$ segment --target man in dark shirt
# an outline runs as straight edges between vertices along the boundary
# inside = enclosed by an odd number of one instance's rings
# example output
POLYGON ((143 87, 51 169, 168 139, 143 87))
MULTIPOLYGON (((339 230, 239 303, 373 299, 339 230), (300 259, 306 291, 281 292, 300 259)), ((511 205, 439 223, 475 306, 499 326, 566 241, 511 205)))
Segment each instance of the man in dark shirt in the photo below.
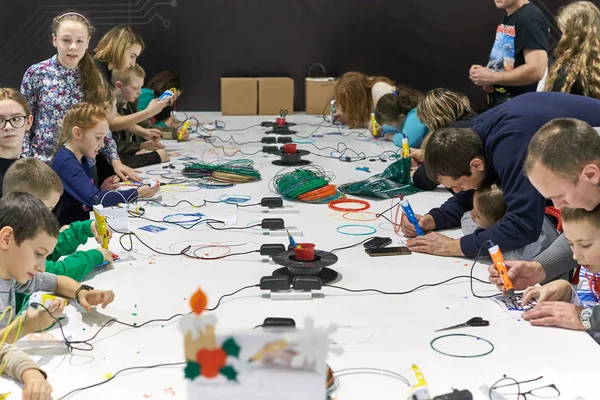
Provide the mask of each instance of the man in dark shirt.
MULTIPOLYGON (((425 148, 425 164, 428 175, 447 187, 454 189, 457 193, 440 207, 432 210, 424 217, 418 216, 419 224, 424 231, 448 229, 459 227, 462 214, 472 209, 473 191, 484 183, 495 183, 503 189, 507 210, 503 218, 487 229, 480 229, 459 239, 453 239, 438 233, 433 233, 413 239, 407 244, 411 250, 439 255, 475 257, 478 251, 486 241, 491 240, 504 251, 518 249, 537 240, 541 232, 545 209, 545 200, 524 175, 522 169, 530 140, 540 127, 555 118, 574 118, 582 120, 593 126, 600 126, 600 100, 567 94, 548 92, 526 93, 475 118, 470 128, 448 128, 432 133, 425 148)), ((402 229, 407 237, 416 236, 414 227, 403 217, 402 229)))
POLYGON ((488 107, 493 107, 524 93, 536 91, 538 83, 543 77, 548 66, 549 28, 548 22, 540 10, 527 0, 494 0, 497 7, 506 11, 506 12, 497 28, 495 42, 493 46, 487 66, 473 65, 470 70, 469 76, 473 83, 483 88, 488 94, 488 107))

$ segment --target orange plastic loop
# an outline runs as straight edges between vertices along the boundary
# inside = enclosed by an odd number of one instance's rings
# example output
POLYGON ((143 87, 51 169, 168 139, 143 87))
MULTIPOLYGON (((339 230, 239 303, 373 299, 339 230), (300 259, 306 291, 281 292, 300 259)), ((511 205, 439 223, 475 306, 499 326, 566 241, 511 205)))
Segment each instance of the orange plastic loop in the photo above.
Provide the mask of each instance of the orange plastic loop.
POLYGON ((332 201, 328 203, 329 208, 341 212, 355 212, 364 211, 370 208, 370 203, 364 200, 352 199, 338 199, 332 201), (362 207, 356 208, 352 208, 338 207, 337 205, 342 203, 353 203, 362 205, 362 207))

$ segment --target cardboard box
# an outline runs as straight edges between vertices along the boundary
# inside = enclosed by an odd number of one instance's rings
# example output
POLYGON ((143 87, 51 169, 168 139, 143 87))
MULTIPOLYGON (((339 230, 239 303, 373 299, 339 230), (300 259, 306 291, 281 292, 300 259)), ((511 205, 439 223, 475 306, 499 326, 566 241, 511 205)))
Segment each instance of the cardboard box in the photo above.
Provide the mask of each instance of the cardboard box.
POLYGON ((279 115, 281 109, 287 110, 289 114, 293 114, 294 106, 294 81, 290 78, 258 78, 258 115, 279 115))
POLYGON ((337 83, 336 78, 331 77, 329 78, 305 78, 305 107, 307 115, 330 115, 330 102, 334 94, 334 88, 337 83))
POLYGON ((257 115, 258 93, 258 82, 256 78, 221 78, 221 111, 223 115, 257 115))

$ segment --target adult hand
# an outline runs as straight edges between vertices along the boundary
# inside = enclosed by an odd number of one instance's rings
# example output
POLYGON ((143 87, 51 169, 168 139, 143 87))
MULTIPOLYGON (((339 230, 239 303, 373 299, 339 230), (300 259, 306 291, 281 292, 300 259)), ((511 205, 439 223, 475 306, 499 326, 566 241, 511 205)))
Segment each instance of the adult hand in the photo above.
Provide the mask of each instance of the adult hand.
MULTIPOLYGON (((546 278, 546 274, 542 266, 539 262, 535 261, 528 262, 524 261, 505 261, 505 264, 508 270, 508 276, 512 282, 515 290, 523 290, 530 286, 533 286, 545 280, 546 278)), ((498 289, 503 291, 506 295, 502 281, 493 263, 488 269, 490 282, 496 285, 498 289)))
POLYGON ((22 400, 50 400, 51 398, 52 387, 47 381, 43 374, 38 369, 28 369, 22 373, 21 380, 23 383, 22 400))
POLYGON ((527 321, 536 326, 553 326, 575 330, 585 330, 579 318, 579 314, 583 308, 566 302, 548 301, 543 302, 539 302, 534 308, 523 313, 523 318, 527 321))
MULTIPOLYGON (((435 222, 433 218, 429 215, 422 216, 418 214, 415 214, 416 219, 417 218, 419 225, 424 232, 429 231, 433 231, 435 228, 435 222)), ((404 214, 401 220, 401 228, 403 233, 405 237, 412 238, 417 236, 417 234, 414 226, 404 214)))
POLYGON ((166 106, 170 104, 170 99, 167 97, 162 100, 158 100, 158 98, 156 98, 150 101, 147 107, 147 109, 153 114, 151 115, 155 115, 162 111, 166 106))
POLYGON ((86 309, 87 311, 91 311, 92 306, 102 305, 102 308, 104 308, 114 300, 114 295, 113 291, 109 290, 105 291, 101 290, 79 290, 79 300, 80 305, 86 309))
POLYGON ((481 87, 490 86, 494 84, 497 77, 497 72, 490 70, 489 68, 478 65, 473 65, 469 73, 469 77, 474 84, 481 87))
POLYGON ((112 163, 113 168, 116 174, 122 181, 126 181, 130 179, 136 181, 142 181, 143 179, 137 174, 142 171, 135 170, 125 165, 119 160, 113 160, 112 163))
POLYGON ((464 255, 460 247, 460 243, 459 239, 454 239, 442 234, 436 232, 432 232, 423 236, 418 236, 407 243, 409 250, 416 252, 442 256, 455 256, 459 257, 464 255))
POLYGON ((557 301, 570 302, 572 293, 572 286, 567 280, 558 280, 556 281, 550 282, 542 286, 528 287, 523 295, 522 302, 523 306, 527 305, 534 298, 537 302, 550 301, 557 301))
POLYGON ((119 178, 115 175, 114 175, 105 179, 101 186, 101 190, 105 190, 108 191, 113 190, 117 190, 120 186, 119 182, 119 178))
MULTIPOLYGON (((93 221, 90 227, 90 229, 94 237, 98 244, 102 244, 102 239, 100 236, 98 229, 97 222, 93 221)), ((110 241, 112 237, 112 231, 110 227, 106 223, 106 229, 109 242, 110 241)))

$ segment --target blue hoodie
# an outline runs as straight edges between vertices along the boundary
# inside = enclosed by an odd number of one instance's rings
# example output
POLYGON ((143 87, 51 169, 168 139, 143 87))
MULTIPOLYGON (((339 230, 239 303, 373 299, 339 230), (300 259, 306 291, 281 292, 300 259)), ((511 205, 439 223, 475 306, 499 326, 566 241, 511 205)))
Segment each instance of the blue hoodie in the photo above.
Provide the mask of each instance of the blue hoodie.
MULTIPOLYGON (((464 236, 460 239, 461 248, 466 257, 475 257, 482 244, 490 239, 504 251, 514 250, 525 246, 537 240, 541 233, 545 207, 545 200, 537 191, 523 174, 522 170, 529 142, 538 129, 551 120, 557 118, 574 118, 582 120, 593 126, 600 126, 600 100, 581 96, 550 92, 534 92, 521 95, 505 103, 482 114, 474 120, 471 127, 477 134, 482 142, 486 167, 486 181, 497 184, 503 188, 507 211, 503 218, 488 229, 478 229, 472 234, 464 236)), ((455 194, 439 208, 431 210, 429 214, 434 218, 437 230, 459 227, 463 213, 472 209, 473 191, 464 191, 455 194)))

